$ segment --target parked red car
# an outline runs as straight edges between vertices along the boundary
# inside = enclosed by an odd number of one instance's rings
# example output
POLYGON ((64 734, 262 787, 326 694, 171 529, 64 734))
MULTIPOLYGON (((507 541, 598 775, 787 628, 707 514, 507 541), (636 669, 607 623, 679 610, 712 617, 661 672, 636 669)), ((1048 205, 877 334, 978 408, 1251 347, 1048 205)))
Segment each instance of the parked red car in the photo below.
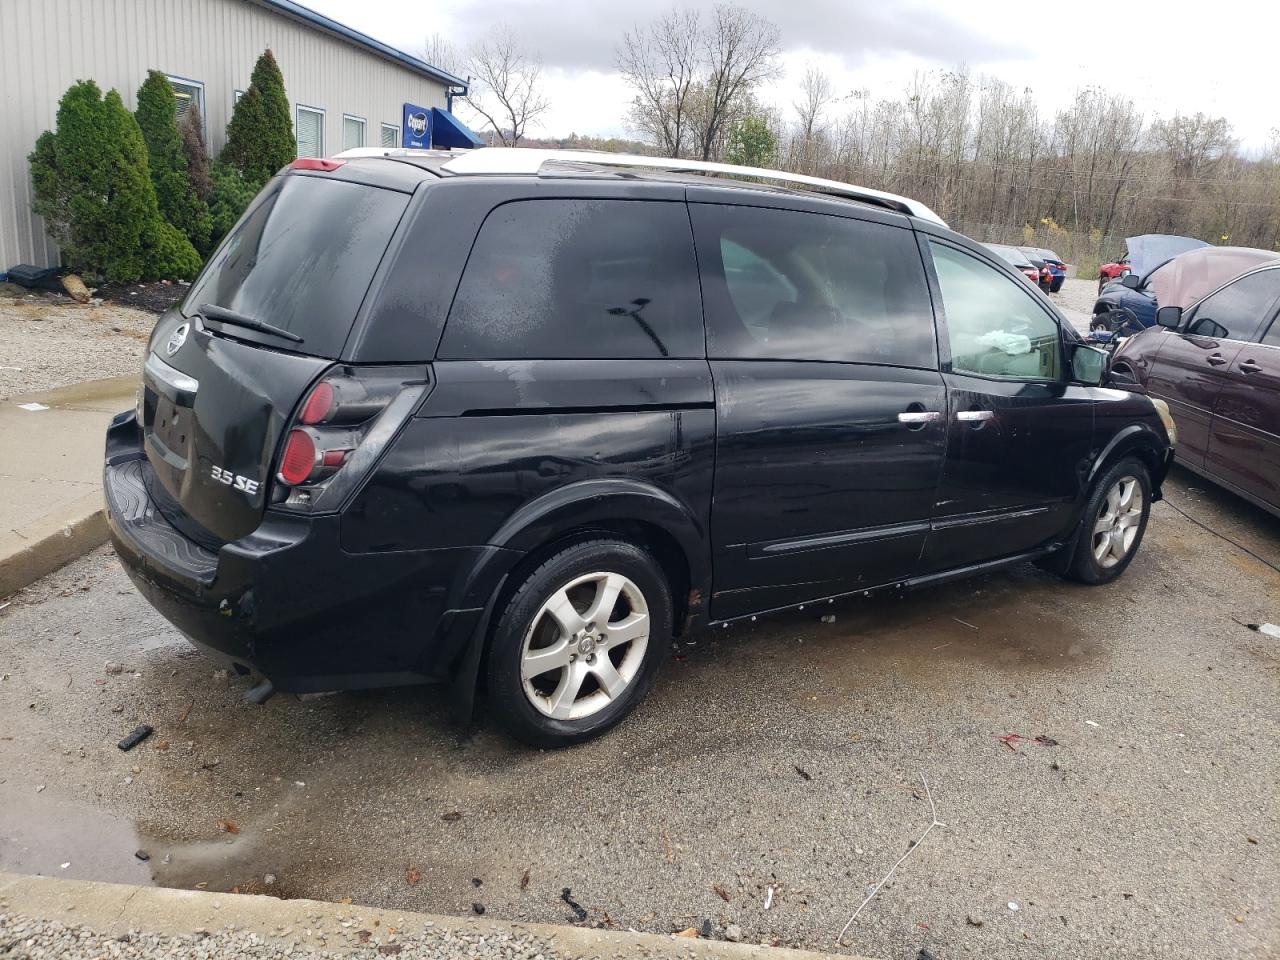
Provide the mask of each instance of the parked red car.
POLYGON ((1255 268, 1225 284, 1185 311, 1177 306, 1161 306, 1157 313, 1157 324, 1130 338, 1118 349, 1111 363, 1110 384, 1165 400, 1178 427, 1177 462, 1280 516, 1280 319, 1280 260, 1255 268))

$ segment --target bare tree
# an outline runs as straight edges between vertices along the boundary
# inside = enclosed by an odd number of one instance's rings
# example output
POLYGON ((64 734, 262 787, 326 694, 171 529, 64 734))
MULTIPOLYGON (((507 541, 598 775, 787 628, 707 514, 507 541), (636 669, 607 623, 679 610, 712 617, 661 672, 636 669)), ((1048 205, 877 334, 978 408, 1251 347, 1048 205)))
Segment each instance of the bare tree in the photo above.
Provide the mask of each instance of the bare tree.
POLYGON ((471 87, 467 99, 471 108, 485 120, 503 146, 516 146, 525 135, 528 126, 549 109, 550 103, 541 90, 541 60, 526 50, 509 27, 499 26, 489 35, 475 44, 470 52, 471 87))
POLYGON ((465 79, 467 74, 467 68, 466 60, 461 51, 453 44, 439 33, 434 33, 429 36, 424 44, 422 56, 427 63, 461 79, 465 79))
POLYGON ((709 160, 723 150, 723 141, 729 123, 741 118, 752 94, 759 85, 776 76, 780 39, 779 29, 773 22, 730 2, 714 6, 710 27, 702 40, 708 71, 694 135, 695 145, 702 160, 709 160))
POLYGON ((797 116, 797 122, 792 150, 794 163, 802 172, 815 173, 820 157, 827 152, 826 129, 824 115, 833 98, 830 79, 822 70, 812 65, 808 65, 800 86, 801 98, 792 104, 797 116))
POLYGON ((625 34, 617 55, 619 70, 635 91, 630 116, 631 125, 656 143, 661 153, 673 157, 682 157, 689 137, 690 94, 699 69, 701 20, 695 10, 672 10, 644 28, 637 26, 625 34))
POLYGON ((627 33, 617 52, 618 67, 635 92, 630 117, 633 128, 671 156, 691 155, 706 160, 723 154, 731 124, 750 114, 756 89, 775 74, 779 42, 778 27, 769 21, 730 2, 716 5, 706 23, 695 11, 677 9, 627 33))

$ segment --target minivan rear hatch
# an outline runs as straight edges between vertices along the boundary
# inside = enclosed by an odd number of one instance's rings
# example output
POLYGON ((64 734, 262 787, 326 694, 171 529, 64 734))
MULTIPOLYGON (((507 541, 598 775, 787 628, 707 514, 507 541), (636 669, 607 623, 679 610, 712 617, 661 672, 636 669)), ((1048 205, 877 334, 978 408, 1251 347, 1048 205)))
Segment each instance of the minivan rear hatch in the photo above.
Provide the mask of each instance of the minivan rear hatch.
POLYGON ((340 357, 377 268, 408 203, 409 193, 321 176, 290 174, 272 180, 213 256, 178 309, 167 314, 156 327, 144 371, 138 414, 152 471, 151 493, 160 510, 179 528, 208 547, 236 539, 257 529, 271 492, 274 463, 283 430, 308 387, 340 357))

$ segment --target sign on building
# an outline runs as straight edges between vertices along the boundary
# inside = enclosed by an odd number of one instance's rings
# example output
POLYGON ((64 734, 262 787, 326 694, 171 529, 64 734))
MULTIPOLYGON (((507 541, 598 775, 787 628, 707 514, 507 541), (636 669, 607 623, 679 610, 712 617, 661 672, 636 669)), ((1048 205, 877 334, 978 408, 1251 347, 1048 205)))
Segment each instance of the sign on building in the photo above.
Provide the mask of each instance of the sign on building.
POLYGON ((432 131, 432 109, 407 102, 403 104, 403 125, 401 143, 403 147, 420 148, 427 148, 431 147, 432 131))

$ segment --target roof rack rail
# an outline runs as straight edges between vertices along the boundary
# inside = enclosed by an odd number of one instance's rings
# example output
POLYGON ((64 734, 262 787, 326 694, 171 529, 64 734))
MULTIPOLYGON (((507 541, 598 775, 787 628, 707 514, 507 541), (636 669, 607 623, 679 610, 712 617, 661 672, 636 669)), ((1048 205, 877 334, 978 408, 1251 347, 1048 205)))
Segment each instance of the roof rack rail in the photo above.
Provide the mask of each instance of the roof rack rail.
POLYGON ((713 162, 579 150, 488 147, 459 153, 442 166, 443 170, 456 174, 526 175, 553 174, 555 165, 566 164, 647 169, 679 173, 702 173, 746 177, 802 187, 820 194, 872 203, 946 226, 945 221, 926 205, 906 197, 838 181, 768 169, 713 162))

